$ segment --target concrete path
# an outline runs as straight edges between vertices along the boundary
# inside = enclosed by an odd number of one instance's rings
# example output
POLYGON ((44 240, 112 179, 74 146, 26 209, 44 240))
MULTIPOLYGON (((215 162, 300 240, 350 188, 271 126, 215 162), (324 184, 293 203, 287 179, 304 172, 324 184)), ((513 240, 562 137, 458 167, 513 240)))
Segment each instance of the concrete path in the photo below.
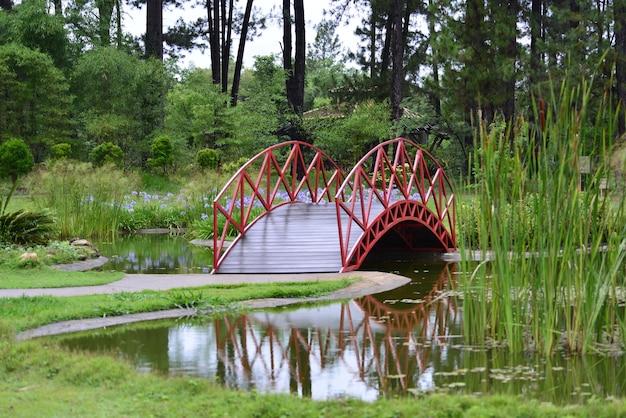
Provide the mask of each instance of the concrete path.
POLYGON ((368 278, 367 282, 377 288, 381 286, 388 290, 399 286, 410 280, 406 278, 388 273, 357 271, 346 273, 314 273, 292 274, 160 274, 128 274, 120 280, 104 285, 61 288, 7 289, 0 289, 0 297, 40 296, 47 295, 60 297, 67 296, 80 296, 96 294, 106 294, 126 292, 138 292, 144 290, 155 290, 159 291, 185 287, 195 287, 218 284, 264 283, 273 282, 296 282, 334 280, 346 277, 357 277, 368 278))
MULTIPOLYGON (((62 288, 14 289, 0 289, 0 297, 42 296, 47 295, 61 297, 81 296, 96 294, 108 294, 124 292, 137 292, 145 290, 166 290, 176 288, 188 288, 215 284, 289 282, 321 281, 355 277, 362 278, 346 288, 338 290, 328 295, 315 298, 286 298, 256 299, 238 303, 241 307, 253 309, 274 307, 306 302, 352 299, 393 289, 410 282, 409 278, 389 273, 377 272, 356 271, 348 273, 270 274, 249 275, 231 274, 189 274, 185 275, 169 274, 144 274, 126 275, 123 279, 106 285, 62 288)), ((40 327, 22 332, 15 337, 19 340, 75 332, 135 322, 191 316, 203 313, 195 309, 173 309, 168 310, 119 316, 65 321, 40 327)))

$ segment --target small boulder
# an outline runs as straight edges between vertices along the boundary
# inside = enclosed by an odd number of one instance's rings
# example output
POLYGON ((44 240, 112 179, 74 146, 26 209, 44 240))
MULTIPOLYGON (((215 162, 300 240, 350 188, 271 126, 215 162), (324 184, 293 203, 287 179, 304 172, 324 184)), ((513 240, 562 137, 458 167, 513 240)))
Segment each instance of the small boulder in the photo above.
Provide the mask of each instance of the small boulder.
POLYGON ((92 243, 85 239, 75 238, 71 238, 69 242, 71 246, 82 248, 85 252, 86 257, 93 258, 97 258, 100 256, 99 251, 92 243))
POLYGON ((24 253, 20 256, 19 261, 20 263, 24 263, 28 261, 38 262, 39 261, 37 253, 31 252, 27 252, 25 253, 24 253))
POLYGON ((39 264, 39 259, 37 253, 31 252, 26 252, 22 254, 21 254, 18 260, 18 265, 22 267, 33 267, 39 264))

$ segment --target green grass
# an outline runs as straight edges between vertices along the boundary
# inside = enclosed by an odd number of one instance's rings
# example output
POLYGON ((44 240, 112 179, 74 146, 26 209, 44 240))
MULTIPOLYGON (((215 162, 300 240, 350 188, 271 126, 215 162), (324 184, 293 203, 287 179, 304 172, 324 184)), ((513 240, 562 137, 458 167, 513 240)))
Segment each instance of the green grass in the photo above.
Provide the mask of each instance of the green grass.
POLYGON ((91 257, 91 250, 86 247, 75 247, 66 242, 52 242, 47 245, 39 245, 32 247, 26 247, 11 245, 0 247, 0 289, 23 288, 49 288, 83 286, 92 286, 110 283, 124 277, 122 272, 99 272, 95 271, 77 272, 60 271, 50 266, 57 264, 71 264, 85 257, 91 257), (25 253, 34 253, 38 259, 20 262, 20 257, 25 253))
POLYGON ((179 376, 169 377, 139 373, 131 366, 112 357, 80 353, 71 353, 49 342, 32 341, 15 344, 5 339, 0 342, 0 411, 13 417, 47 416, 132 417, 155 416, 160 417, 182 416, 225 417, 370 417, 374 418, 399 417, 613 417, 626 415, 626 406, 622 400, 592 400, 581 406, 561 407, 513 396, 467 396, 439 394, 395 399, 382 399, 372 403, 349 399, 340 399, 322 402, 296 396, 272 394, 266 395, 251 391, 225 390, 209 380, 179 376))
POLYGON ((296 298, 317 297, 348 286, 354 280, 342 279, 341 280, 300 283, 272 283, 249 285, 215 285, 193 288, 182 288, 165 291, 145 291, 133 293, 122 293, 69 297, 38 296, 34 297, 24 296, 16 298, 0 298, 0 324, 17 332, 43 325, 68 320, 112 316, 179 308, 194 308, 213 311, 221 311, 232 308, 233 303, 251 299, 272 298, 296 298))
POLYGON ((33 211, 37 209, 33 201, 30 197, 21 195, 14 195, 11 199, 9 203, 7 208, 7 212, 14 212, 18 210, 33 211))
POLYGON ((63 271, 47 266, 43 265, 32 268, 27 268, 17 269, 0 265, 0 289, 35 288, 50 288, 103 285, 119 280, 125 275, 121 272, 99 272, 95 271, 77 272, 71 272, 63 271))

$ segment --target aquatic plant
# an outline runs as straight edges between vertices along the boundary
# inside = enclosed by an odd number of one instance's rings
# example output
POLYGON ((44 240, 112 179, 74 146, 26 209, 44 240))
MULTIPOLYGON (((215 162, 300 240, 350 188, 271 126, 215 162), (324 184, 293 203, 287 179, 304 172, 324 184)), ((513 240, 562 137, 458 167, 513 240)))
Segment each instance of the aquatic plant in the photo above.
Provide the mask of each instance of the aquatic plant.
POLYGON ((90 163, 84 163, 68 160, 59 160, 41 167, 29 180, 28 189, 37 207, 48 210, 54 215, 56 224, 61 236, 66 237, 75 236, 90 237, 94 236, 111 237, 117 234, 123 209, 121 203, 126 192, 136 187, 138 180, 132 173, 125 172, 112 165, 106 165, 94 168, 90 163))
POLYGON ((619 306, 618 295, 623 292, 623 262, 625 255, 623 198, 600 194, 600 179, 610 177, 608 163, 617 112, 612 108, 608 95, 597 104, 595 126, 586 126, 590 104, 590 84, 584 81, 574 87, 565 80, 558 88, 546 92, 546 101, 537 97, 534 124, 518 123, 516 132, 499 132, 481 124, 476 144, 475 172, 480 173, 476 196, 477 205, 475 229, 467 241, 461 241, 462 249, 479 248, 485 257, 490 250, 490 258, 476 266, 467 258, 463 265, 468 274, 459 282, 464 294, 465 336, 474 344, 504 345, 515 352, 526 351, 581 353, 601 349, 624 349, 626 332, 623 309, 619 306), (587 154, 596 163, 583 191, 581 188, 580 156, 587 154))

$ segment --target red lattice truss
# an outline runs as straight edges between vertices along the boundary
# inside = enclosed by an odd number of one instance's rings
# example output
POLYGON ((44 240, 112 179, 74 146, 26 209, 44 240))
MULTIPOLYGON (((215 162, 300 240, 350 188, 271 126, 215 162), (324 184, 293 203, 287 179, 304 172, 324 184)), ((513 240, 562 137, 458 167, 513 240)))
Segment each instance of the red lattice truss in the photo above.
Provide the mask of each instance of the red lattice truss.
POLYGON ((268 148, 254 157, 238 170, 224 187, 214 200, 214 232, 213 236, 214 246, 214 271, 218 268, 226 252, 225 243, 228 237, 228 232, 231 227, 236 229, 238 239, 259 218, 276 207, 286 204, 303 201, 319 203, 324 199, 329 202, 333 201, 336 195, 343 196, 338 191, 344 177, 343 173, 334 161, 320 149, 302 141, 288 141, 268 148), (224 219, 224 223, 218 222, 219 217, 224 219))
POLYGON ((431 250, 452 251, 456 250, 455 224, 455 203, 450 182, 438 162, 426 151, 414 143, 403 138, 398 138, 380 144, 363 157, 347 176, 337 194, 343 198, 336 200, 343 272, 358 269, 377 241, 392 228, 405 242, 411 248, 419 248, 419 243, 415 242, 414 228, 395 228, 400 225, 418 225, 429 230, 441 245, 431 250), (354 240, 352 234, 360 234, 355 245, 354 240), (342 228, 342 218, 346 225, 342 228))
POLYGON ((228 231, 234 229, 238 239, 262 216, 281 205, 305 201, 315 203, 335 201, 343 271, 358 269, 377 241, 392 228, 411 249, 422 248, 416 240, 415 225, 428 229, 440 244, 430 250, 451 251, 456 250, 454 197, 450 183, 442 168, 431 155, 414 143, 403 138, 398 138, 380 144, 363 157, 346 177, 330 157, 318 148, 300 141, 291 141, 275 145, 260 153, 238 170, 214 200, 214 272, 227 254, 225 243, 229 237, 228 231))

